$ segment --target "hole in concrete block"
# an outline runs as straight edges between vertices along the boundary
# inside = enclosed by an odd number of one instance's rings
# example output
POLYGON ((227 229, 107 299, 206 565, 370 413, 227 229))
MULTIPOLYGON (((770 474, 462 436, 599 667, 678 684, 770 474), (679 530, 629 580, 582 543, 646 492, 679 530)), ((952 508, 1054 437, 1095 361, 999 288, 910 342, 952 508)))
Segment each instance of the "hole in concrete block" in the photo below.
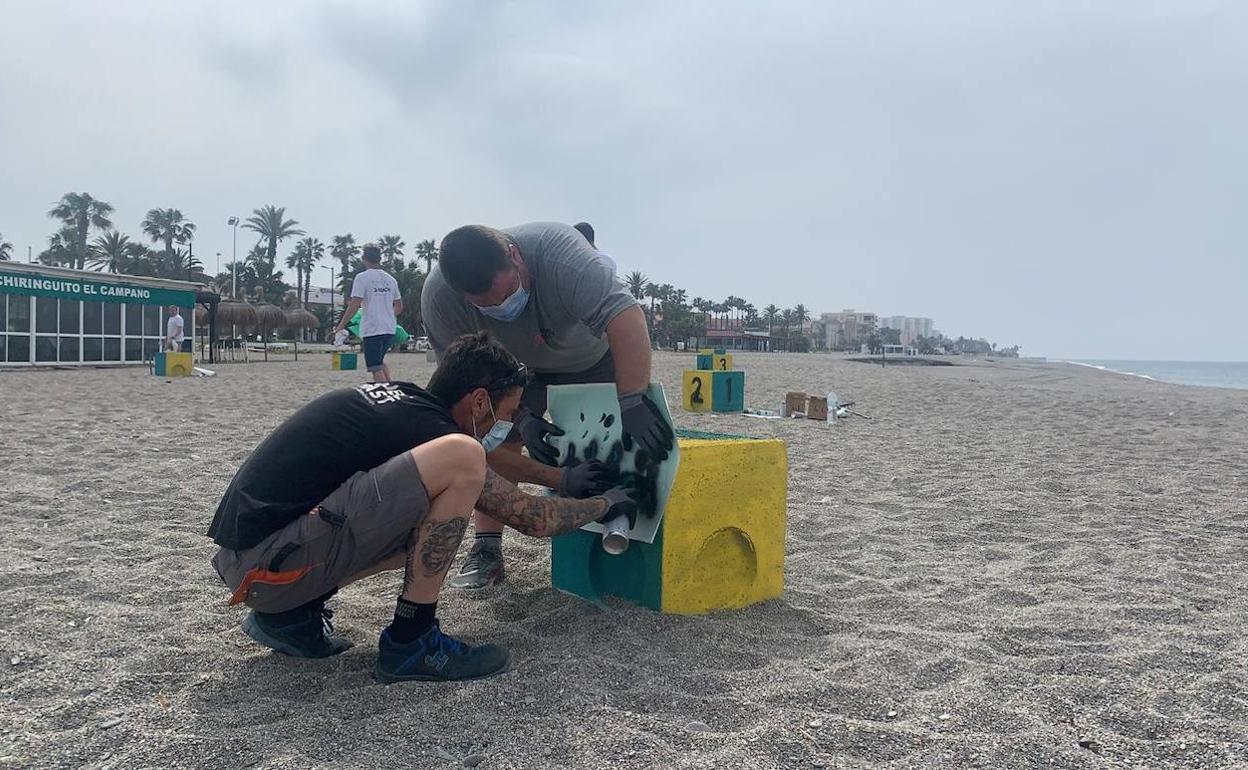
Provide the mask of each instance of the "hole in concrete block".
POLYGON ((729 527, 716 531, 704 541, 696 557, 701 578, 708 590, 714 592, 717 588, 744 589, 752 585, 757 574, 757 555, 752 541, 744 531, 735 527, 729 527))

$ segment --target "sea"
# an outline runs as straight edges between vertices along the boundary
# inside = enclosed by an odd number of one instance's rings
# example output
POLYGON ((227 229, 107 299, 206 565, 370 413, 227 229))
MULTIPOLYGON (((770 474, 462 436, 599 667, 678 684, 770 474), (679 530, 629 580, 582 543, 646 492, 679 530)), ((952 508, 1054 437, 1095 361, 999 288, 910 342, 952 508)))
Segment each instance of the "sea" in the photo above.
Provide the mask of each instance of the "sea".
POLYGON ((1123 374, 1176 384, 1229 388, 1248 389, 1248 362, 1153 361, 1133 360, 1102 360, 1080 359, 1067 362, 1123 374))

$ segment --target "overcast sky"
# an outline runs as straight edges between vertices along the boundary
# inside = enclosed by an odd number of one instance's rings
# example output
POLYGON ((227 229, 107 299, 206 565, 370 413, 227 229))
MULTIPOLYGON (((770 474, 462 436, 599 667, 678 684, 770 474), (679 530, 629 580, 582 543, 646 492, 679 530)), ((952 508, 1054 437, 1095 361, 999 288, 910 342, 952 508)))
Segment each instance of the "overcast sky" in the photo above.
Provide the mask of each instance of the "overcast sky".
MULTIPOLYGON (((230 257, 229 215, 276 203, 322 241, 349 230, 362 240, 397 232, 411 244, 468 222, 503 226, 534 220, 591 221, 623 272, 635 270, 703 297, 742 296, 759 306, 804 304, 817 313, 847 308, 932 317, 944 333, 980 336, 1045 356, 1246 360, 1248 351, 1248 4, 1197 0, 1077 2, 590 2, 69 2, 0 0, 0 230, 22 260, 57 228, 45 213, 65 191, 86 191, 115 205, 118 228, 135 237, 148 208, 177 206, 199 226, 194 249, 210 271, 230 257)), ((255 237, 239 231, 240 254, 255 237)))

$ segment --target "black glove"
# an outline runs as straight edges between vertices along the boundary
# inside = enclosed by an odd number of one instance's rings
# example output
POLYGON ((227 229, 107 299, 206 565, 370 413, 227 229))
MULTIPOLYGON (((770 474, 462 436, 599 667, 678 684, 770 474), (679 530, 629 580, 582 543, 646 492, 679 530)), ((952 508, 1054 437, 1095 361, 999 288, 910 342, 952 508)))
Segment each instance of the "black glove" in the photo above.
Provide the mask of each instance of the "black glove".
POLYGON ((599 460, 589 460, 573 466, 569 466, 562 469, 557 492, 557 496, 582 499, 601 495, 619 483, 618 472, 611 466, 599 460))
POLYGON ((646 453, 653 462, 661 462, 667 458, 673 446, 674 434, 658 407, 654 403, 643 391, 620 397, 621 420, 623 432, 629 435, 637 446, 646 453))
POLYGON ((605 523, 621 515, 627 515, 630 529, 635 527, 639 508, 638 504, 632 497, 630 492, 622 487, 613 487, 600 496, 607 502, 607 509, 598 521, 601 523, 605 523))
POLYGON ((527 410, 518 421, 517 427, 524 444, 532 458, 547 465, 556 466, 558 461, 559 451, 545 440, 547 436, 564 436, 564 430, 527 410))

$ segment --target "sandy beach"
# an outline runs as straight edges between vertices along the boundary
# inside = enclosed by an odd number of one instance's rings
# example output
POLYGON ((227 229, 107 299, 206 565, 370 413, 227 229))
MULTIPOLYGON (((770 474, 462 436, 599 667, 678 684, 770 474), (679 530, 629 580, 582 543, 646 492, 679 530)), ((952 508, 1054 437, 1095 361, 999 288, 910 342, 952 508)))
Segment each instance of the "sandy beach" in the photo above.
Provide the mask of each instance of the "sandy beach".
MULTIPOLYGON (((439 615, 449 633, 511 646, 516 665, 504 676, 467 684, 376 685, 372 679, 377 633, 390 619, 399 576, 383 574, 346 589, 334 600, 335 622, 358 646, 335 659, 308 662, 272 654, 247 639, 208 560, 215 548, 203 533, 232 472, 261 438, 291 411, 325 389, 358 383, 364 372, 331 372, 326 355, 295 362, 218 366, 216 378, 167 381, 142 369, 0 372, 4 448, 0 476, 0 767, 11 768, 941 768, 1248 767, 1248 638, 1244 633, 1248 510, 1248 392, 1173 386, 1061 364, 991 361, 953 367, 881 367, 824 355, 738 355, 750 406, 776 408, 786 390, 835 391, 871 418, 826 424, 679 413, 679 377, 690 358, 664 352, 655 363, 681 428, 785 438, 790 461, 786 585, 783 598, 739 611, 696 617, 664 616, 617 601, 601 608, 550 588, 550 542, 508 535, 506 584, 480 595, 443 591, 439 615)), ((392 357, 395 376, 424 384, 433 368, 421 354, 392 357)))

